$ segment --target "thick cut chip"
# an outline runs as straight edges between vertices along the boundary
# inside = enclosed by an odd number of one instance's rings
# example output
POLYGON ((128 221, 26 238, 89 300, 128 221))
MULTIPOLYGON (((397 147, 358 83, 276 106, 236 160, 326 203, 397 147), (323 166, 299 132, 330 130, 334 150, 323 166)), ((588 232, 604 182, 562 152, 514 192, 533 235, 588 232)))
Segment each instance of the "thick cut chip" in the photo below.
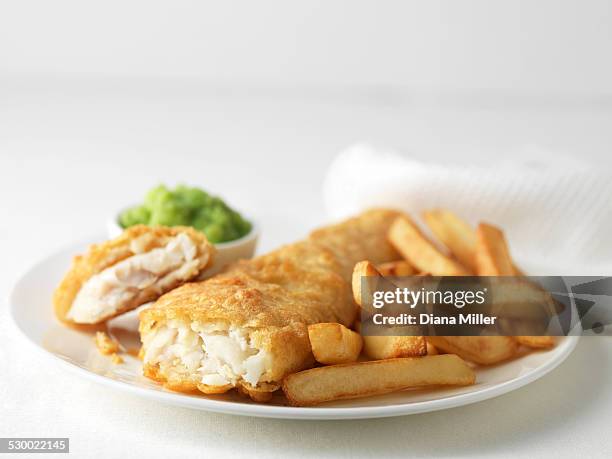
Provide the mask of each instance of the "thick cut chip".
POLYGON ((434 209, 423 213, 423 217, 426 223, 433 233, 449 250, 462 264, 474 272, 476 271, 475 257, 476 247, 476 232, 469 224, 450 211, 442 209, 434 209))
POLYGON ((362 337, 357 333, 338 323, 319 323, 308 326, 308 333, 312 351, 316 361, 323 364, 336 364, 353 362, 357 360, 361 351, 363 344, 362 337))
POLYGON ((427 344, 424 336, 363 336, 364 345, 363 350, 366 355, 373 359, 385 359, 405 357, 413 357, 427 355, 427 344))
POLYGON ((406 216, 401 216, 396 219, 389 230, 388 236, 391 243, 401 254, 404 258, 421 272, 425 272, 435 276, 462 276, 470 274, 468 270, 459 263, 442 253, 428 240, 411 220, 406 216))
POLYGON ((457 355, 437 355, 417 358, 408 358, 381 360, 315 368, 290 375, 283 381, 283 391, 293 405, 302 406, 314 405, 334 400, 363 397, 420 387, 448 385, 469 385, 475 383, 475 372, 457 355))
POLYGON ((516 274, 505 237, 502 230, 492 225, 484 223, 479 223, 477 231, 476 258, 477 274, 481 276, 512 276, 516 274))
POLYGON ((553 347, 555 345, 555 341, 554 337, 550 336, 516 336, 515 339, 521 344, 531 348, 538 349, 544 349, 553 347))
POLYGON ((512 337, 500 336, 431 336, 426 339, 433 344, 437 349, 444 352, 458 355, 464 359, 483 365, 488 365, 497 363, 511 358, 515 356, 517 351, 517 343, 512 337))

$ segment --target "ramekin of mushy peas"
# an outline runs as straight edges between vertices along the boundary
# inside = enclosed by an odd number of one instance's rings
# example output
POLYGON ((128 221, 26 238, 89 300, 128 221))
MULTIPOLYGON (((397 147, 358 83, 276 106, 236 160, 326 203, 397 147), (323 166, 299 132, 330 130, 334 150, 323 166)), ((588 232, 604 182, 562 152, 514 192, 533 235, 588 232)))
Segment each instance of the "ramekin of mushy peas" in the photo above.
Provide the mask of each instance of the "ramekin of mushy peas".
POLYGON ((190 226, 204 233, 210 242, 217 244, 237 240, 247 235, 252 230, 252 223, 245 219, 236 211, 231 208, 219 197, 213 196, 198 188, 180 185, 172 190, 161 184, 147 193, 143 204, 129 208, 119 214, 119 225, 124 229, 137 224, 143 224, 153 226, 190 226))
POLYGON ((180 185, 173 189, 160 185, 147 193, 142 204, 125 209, 111 219, 108 224, 108 234, 110 238, 117 237, 124 229, 137 224, 169 226, 191 226, 204 233, 217 249, 212 267, 205 271, 202 277, 207 277, 219 271, 226 265, 239 259, 251 258, 254 254, 258 237, 257 226, 230 207, 221 199, 198 188, 180 185))

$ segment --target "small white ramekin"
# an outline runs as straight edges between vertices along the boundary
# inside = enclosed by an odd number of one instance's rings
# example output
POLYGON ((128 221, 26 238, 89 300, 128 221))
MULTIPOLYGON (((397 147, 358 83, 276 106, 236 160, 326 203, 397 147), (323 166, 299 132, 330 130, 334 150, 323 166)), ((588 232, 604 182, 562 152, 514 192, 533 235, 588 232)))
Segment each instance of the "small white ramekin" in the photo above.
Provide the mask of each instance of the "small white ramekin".
MULTIPOLYGON (((259 236, 259 227, 253 219, 247 218, 252 226, 251 231, 244 236, 236 240, 214 244, 216 251, 213 265, 202 274, 207 277, 218 272, 224 267, 229 264, 240 259, 247 259, 253 257, 259 236)), ((121 212, 107 220, 107 234, 109 238, 116 238, 123 232, 123 228, 118 224, 118 219, 121 212)))

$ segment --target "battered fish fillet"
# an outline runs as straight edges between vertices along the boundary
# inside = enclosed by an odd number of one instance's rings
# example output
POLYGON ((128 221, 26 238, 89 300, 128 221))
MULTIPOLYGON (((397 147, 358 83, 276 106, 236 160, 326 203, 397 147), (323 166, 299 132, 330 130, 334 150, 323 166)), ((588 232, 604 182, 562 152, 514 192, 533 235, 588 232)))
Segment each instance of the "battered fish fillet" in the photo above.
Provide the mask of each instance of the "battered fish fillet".
POLYGON ((266 255, 233 264, 222 273, 205 281, 187 284, 164 295, 151 307, 140 312, 140 332, 143 345, 144 374, 174 390, 188 392, 198 390, 207 394, 222 393, 235 388, 258 401, 267 401, 288 374, 312 367, 314 363, 308 336, 307 325, 321 322, 337 322, 350 327, 358 311, 352 299, 350 282, 353 265, 364 258, 379 264, 400 257, 386 240, 387 230, 399 213, 388 210, 373 210, 339 224, 315 231, 306 240, 283 247, 266 255))
POLYGON ((152 227, 138 225, 128 228, 120 237, 98 245, 92 245, 86 254, 74 257, 71 268, 55 291, 53 300, 56 315, 62 322, 76 324, 96 324, 146 303, 157 299, 161 295, 186 282, 194 279, 207 267, 212 263, 214 248, 207 240, 205 235, 188 227, 152 227))

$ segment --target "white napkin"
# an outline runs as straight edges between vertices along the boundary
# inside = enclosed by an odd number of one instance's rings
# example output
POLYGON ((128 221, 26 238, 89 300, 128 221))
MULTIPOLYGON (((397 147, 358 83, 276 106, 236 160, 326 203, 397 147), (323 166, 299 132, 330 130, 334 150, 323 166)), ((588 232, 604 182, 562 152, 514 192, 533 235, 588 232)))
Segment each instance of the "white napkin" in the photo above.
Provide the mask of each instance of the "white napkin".
POLYGON ((383 206, 397 208, 411 213, 416 217, 422 210, 439 207, 448 208, 475 225, 478 221, 486 221, 503 227, 515 258, 531 267, 530 274, 583 275, 612 275, 612 176, 609 171, 603 171, 570 158, 551 154, 537 149, 528 149, 502 161, 487 165, 449 165, 420 162, 392 151, 377 150, 365 145, 357 145, 341 153, 330 166, 324 184, 324 197, 327 210, 333 218, 342 218, 370 207, 383 206))

